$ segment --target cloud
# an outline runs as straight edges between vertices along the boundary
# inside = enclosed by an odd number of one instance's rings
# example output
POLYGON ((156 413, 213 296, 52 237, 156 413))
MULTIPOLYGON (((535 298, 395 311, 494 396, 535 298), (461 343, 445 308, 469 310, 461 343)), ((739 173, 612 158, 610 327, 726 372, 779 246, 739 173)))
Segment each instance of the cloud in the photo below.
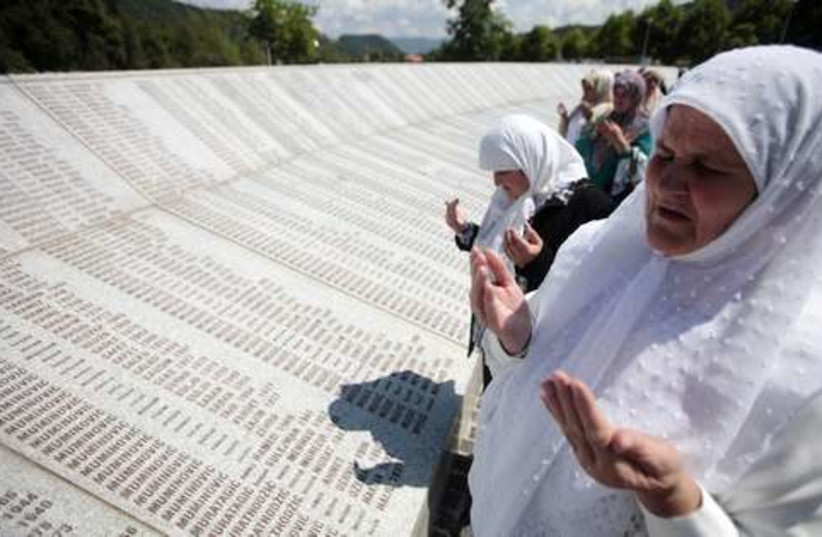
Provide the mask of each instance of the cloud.
MULTIPOLYGON (((441 0, 304 0, 305 3, 319 6, 319 11, 314 20, 320 31, 334 37, 344 34, 378 33, 390 37, 445 37, 446 21, 450 16, 441 0)), ((524 32, 539 24, 555 27, 570 24, 580 24, 593 25, 602 23, 610 14, 629 9, 640 11, 647 6, 655 4, 659 0, 497 0, 498 7, 513 23, 517 31, 524 32)), ((251 0, 186 0, 187 3, 218 8, 246 9, 251 5, 251 0)), ((674 0, 679 3, 685 0, 674 0)))
POLYGON ((448 17, 448 13, 441 0, 314 0, 310 1, 321 8, 315 18, 318 27, 325 33, 335 36, 346 33, 377 33, 387 36, 432 37, 441 37, 445 35, 445 22, 448 17))

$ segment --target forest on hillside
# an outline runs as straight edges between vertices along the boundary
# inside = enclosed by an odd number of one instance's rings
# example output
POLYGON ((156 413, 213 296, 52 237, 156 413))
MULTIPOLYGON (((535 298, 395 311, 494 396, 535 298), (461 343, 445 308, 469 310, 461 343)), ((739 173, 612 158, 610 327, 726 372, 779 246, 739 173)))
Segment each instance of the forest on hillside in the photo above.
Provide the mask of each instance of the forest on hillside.
POLYGON ((662 0, 640 12, 628 10, 613 14, 600 26, 570 26, 554 29, 539 24, 525 33, 515 33, 503 10, 495 9, 496 0, 443 0, 456 14, 448 23, 449 40, 431 54, 432 58, 453 61, 541 61, 595 59, 632 62, 653 61, 671 65, 694 65, 723 50, 759 44, 790 43, 809 48, 822 49, 822 0, 699 0, 678 4, 668 0, 662 0))
MULTIPOLYGON (((343 36, 335 40, 320 33, 311 21, 317 9, 292 0, 255 0, 248 12, 205 9, 166 0, 29 0, 0 4, 0 73, 15 72, 82 71, 253 65, 272 63, 327 63, 361 61, 402 61, 404 53, 381 35, 343 36)), ((683 5, 664 0, 637 13, 629 10, 613 14, 600 26, 569 26, 553 29, 540 24, 525 32, 517 33, 496 0, 442 0, 454 15, 447 23, 448 40, 425 57, 430 61, 583 61, 588 59, 692 65, 722 50, 747 45, 785 42, 822 50, 822 2, 815 0, 694 0, 683 5)))
POLYGON ((317 32, 310 20, 312 13, 298 3, 281 0, 258 0, 252 12, 205 9, 167 0, 28 0, 24 2, 7 2, 0 5, 0 73, 13 72, 81 71, 256 65, 268 63, 267 52, 273 52, 272 63, 327 63, 353 61, 400 61, 403 55, 402 51, 381 36, 343 36, 335 41, 317 32), (267 40, 269 33, 276 37, 267 40))

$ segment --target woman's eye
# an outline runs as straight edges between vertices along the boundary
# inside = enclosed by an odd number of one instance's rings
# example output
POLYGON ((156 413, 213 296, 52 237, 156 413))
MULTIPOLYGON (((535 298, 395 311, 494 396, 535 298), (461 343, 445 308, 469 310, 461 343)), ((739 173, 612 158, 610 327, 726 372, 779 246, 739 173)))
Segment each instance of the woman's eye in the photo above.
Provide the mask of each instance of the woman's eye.
POLYGON ((716 167, 711 163, 699 160, 700 161, 695 161, 694 165, 698 170, 709 173, 714 174, 722 174, 723 172, 722 170, 716 167))

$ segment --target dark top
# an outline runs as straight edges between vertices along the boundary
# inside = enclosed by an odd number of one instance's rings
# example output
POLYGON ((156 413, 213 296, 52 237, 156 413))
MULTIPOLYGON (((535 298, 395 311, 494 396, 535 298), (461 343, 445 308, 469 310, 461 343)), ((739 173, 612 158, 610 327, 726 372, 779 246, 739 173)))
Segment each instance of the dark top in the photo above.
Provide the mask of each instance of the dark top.
MULTIPOLYGON (((578 227, 589 221, 607 218, 614 208, 614 203, 609 195, 588 180, 584 179, 574 183, 572 194, 566 203, 557 198, 550 198, 538 209, 529 222, 543 241, 543 247, 539 255, 524 267, 516 267, 517 281, 526 293, 537 289, 544 279, 560 246, 578 227)), ((470 250, 478 233, 479 227, 476 223, 469 223, 470 229, 455 237, 457 247, 461 250, 470 250)))

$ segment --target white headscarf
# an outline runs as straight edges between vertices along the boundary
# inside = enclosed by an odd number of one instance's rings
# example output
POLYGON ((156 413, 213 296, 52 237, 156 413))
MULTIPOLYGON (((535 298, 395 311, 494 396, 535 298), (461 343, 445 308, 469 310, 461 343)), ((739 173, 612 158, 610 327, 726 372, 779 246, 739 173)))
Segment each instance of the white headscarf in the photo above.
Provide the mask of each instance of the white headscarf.
POLYGON ((590 118, 585 117, 582 102, 574 108, 568 117, 568 127, 565 139, 573 145, 580 136, 587 135, 592 125, 596 124, 600 118, 609 114, 612 110, 612 88, 614 76, 610 70, 590 70, 582 79, 593 87, 594 99, 586 105, 591 106, 590 118))
POLYGON ((601 487, 581 472, 565 440, 539 400, 539 382, 558 367, 580 377, 594 389, 600 405, 614 424, 668 439, 680 449, 689 472, 712 492, 723 492, 766 451, 771 436, 814 394, 822 388, 822 312, 814 308, 822 299, 822 251, 822 83, 822 55, 807 50, 779 46, 742 49, 719 55, 685 75, 663 102, 651 125, 658 137, 669 106, 682 103, 706 113, 727 132, 755 178, 759 195, 725 233, 704 247, 685 256, 665 257, 650 250, 645 237, 645 190, 642 184, 609 220, 584 226, 566 242, 532 304, 535 327, 531 349, 522 366, 492 383, 482 400, 479 437, 469 480, 473 496, 472 525, 478 537, 511 535, 604 536, 645 533, 633 494, 601 487))
POLYGON ((479 150, 479 166, 486 171, 523 171, 529 182, 529 190, 512 203, 499 187, 492 197, 481 224, 476 245, 502 253, 504 232, 510 228, 521 229, 538 208, 551 196, 569 197, 572 183, 587 176, 584 163, 576 150, 557 133, 546 125, 527 115, 513 114, 504 117, 481 139, 479 150))

